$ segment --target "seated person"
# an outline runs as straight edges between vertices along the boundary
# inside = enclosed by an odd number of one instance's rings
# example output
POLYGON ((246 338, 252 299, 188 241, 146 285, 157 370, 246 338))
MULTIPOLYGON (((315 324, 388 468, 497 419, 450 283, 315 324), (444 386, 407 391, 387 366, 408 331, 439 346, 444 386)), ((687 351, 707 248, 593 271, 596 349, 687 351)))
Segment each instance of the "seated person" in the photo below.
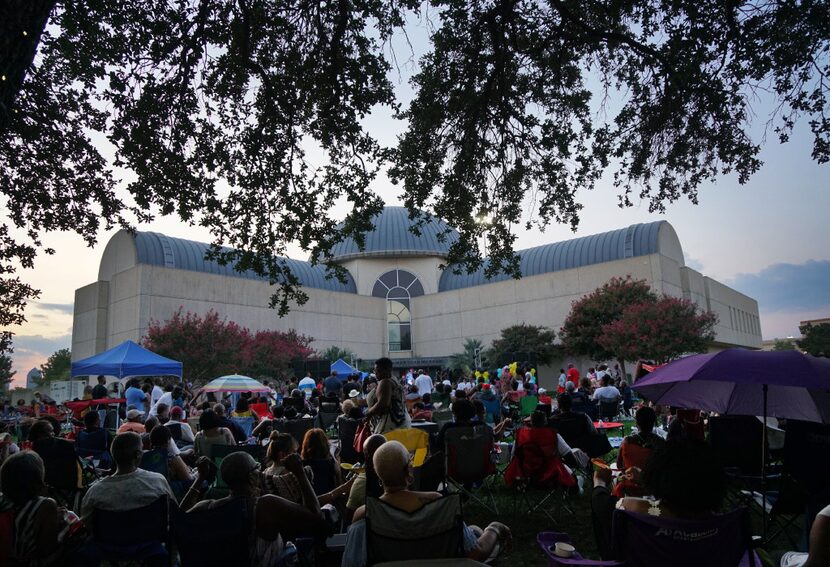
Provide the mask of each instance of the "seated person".
POLYGON ((581 449, 592 458, 601 456, 609 452, 612 448, 606 435, 597 431, 590 417, 586 413, 572 410, 572 398, 568 393, 558 395, 558 402, 559 412, 551 416, 548 421, 571 447, 581 449))
MULTIPOLYGON (((415 512, 428 503, 442 497, 439 492, 417 492, 409 489, 413 473, 408 450, 398 441, 389 441, 381 445, 374 453, 373 464, 384 490, 381 500, 402 511, 409 513, 415 512)), ((497 544, 505 544, 512 538, 508 527, 498 522, 492 522, 483 530, 475 526, 463 525, 463 546, 467 557, 477 561, 483 561, 490 558, 497 549, 497 544)), ((352 567, 361 567, 367 565, 365 506, 360 506, 354 513, 354 523, 349 527, 343 564, 352 567)))
POLYGON ((380 446, 386 442, 386 438, 380 434, 372 434, 364 441, 363 450, 363 469, 357 475, 351 487, 346 505, 347 523, 351 523, 351 518, 357 508, 365 504, 367 496, 377 498, 381 496, 383 492, 380 482, 375 472, 372 459, 375 452, 380 446))
POLYGON ((596 389, 592 395, 591 400, 601 402, 610 403, 617 402, 621 399, 621 395, 619 391, 615 386, 611 385, 611 381, 612 379, 610 375, 606 375, 601 379, 602 386, 596 389))
POLYGON ((303 505, 304 483, 311 485, 308 474, 301 467, 302 475, 296 475, 286 467, 286 459, 297 452, 298 444, 292 435, 275 431, 271 435, 266 451, 265 466, 261 479, 263 493, 272 494, 279 496, 284 499, 303 505))
POLYGON ((222 425, 222 421, 216 413, 212 410, 207 410, 200 416, 199 421, 200 431, 196 434, 194 442, 194 451, 197 456, 210 456, 210 447, 214 445, 236 445, 236 440, 230 430, 222 425))
POLYGON ((108 431, 100 427, 100 414, 96 411, 88 411, 84 416, 85 428, 78 433, 75 443, 76 451, 80 456, 91 456, 99 460, 98 468, 109 469, 111 465, 111 460, 108 451, 110 440, 108 431), (85 450, 90 452, 85 454, 85 450))
POLYGON ((121 424, 116 433, 121 434, 127 432, 133 432, 139 434, 145 433, 145 427, 143 423, 143 413, 135 409, 129 409, 126 414, 126 421, 121 424))
POLYGON ((167 496, 173 500, 175 498, 166 478, 160 474, 143 470, 139 468, 143 452, 141 438, 137 433, 126 432, 116 436, 111 445, 111 453, 116 466, 116 471, 112 476, 104 477, 90 486, 83 499, 82 506, 82 516, 87 520, 96 510, 113 511, 128 511, 146 506, 154 502, 161 496, 167 496))
POLYGON ((50 420, 44 418, 34 422, 29 430, 28 439, 32 448, 41 458, 44 464, 45 472, 45 483, 50 489, 50 495, 60 500, 70 495, 63 493, 67 491, 72 492, 79 490, 83 487, 83 478, 81 466, 75 451, 75 447, 73 443, 64 439, 55 437, 55 429, 50 420))
POLYGON ((285 407, 281 405, 279 406, 273 405, 271 411, 271 419, 263 418, 252 431, 251 435, 260 441, 268 440, 271 434, 271 433, 275 431, 275 426, 285 422, 285 407))
POLYGON ((188 484, 194 479, 189 468, 182 459, 180 455, 172 454, 169 450, 171 439, 171 434, 169 429, 164 426, 157 426, 150 432, 150 438, 151 450, 159 450, 165 452, 167 459, 167 468, 170 481, 188 482, 188 484))
POLYGON ((240 425, 227 417, 227 409, 223 404, 218 403, 213 406, 213 411, 215 415, 216 419, 218 419, 219 427, 224 428, 230 431, 236 443, 244 443, 248 440, 245 432, 240 425))
POLYGON ((236 404, 235 409, 231 414, 231 418, 253 418, 255 423, 259 421, 259 417, 250 407, 249 400, 243 397, 240 397, 236 404))
MULTIPOLYGON (((651 407, 643 406, 635 414, 635 422, 638 428, 638 432, 624 438, 620 446, 617 461, 617 465, 620 470, 627 470, 631 468, 644 469, 654 450, 665 444, 664 440, 652 431, 656 423, 656 413, 651 407)), ((614 493, 615 497, 630 496, 640 496, 644 495, 644 489, 632 478, 628 478, 614 486, 614 493)))
POLYGON ((172 438, 177 445, 193 445, 195 441, 195 436, 190 425, 186 422, 182 421, 184 414, 183 409, 175 405, 169 412, 169 420, 163 425, 170 430, 172 438))
MULTIPOLYGON (((283 551, 287 537, 299 535, 325 535, 327 527, 320 512, 319 504, 309 483, 302 484, 304 506, 271 494, 259 496, 260 474, 256 461, 247 452, 234 452, 223 459, 220 468, 222 478, 229 487, 230 493, 227 497, 214 500, 200 500, 202 495, 200 489, 212 480, 211 468, 212 463, 206 459, 200 458, 197 464, 198 472, 197 479, 181 503, 181 509, 189 513, 220 508, 236 500, 243 500, 250 511, 251 522, 249 535, 250 565, 274 565, 283 551)), ((303 476, 302 465, 298 456, 294 454, 285 459, 285 464, 294 475, 303 476)))
POLYGON ((315 493, 319 496, 332 490, 342 483, 341 470, 338 461, 332 456, 328 439, 324 431, 318 428, 314 428, 307 431, 304 436, 301 452, 301 456, 304 466, 309 467, 313 472, 313 478, 312 483, 315 493))
POLYGON ((555 482, 566 488, 573 488, 577 486, 577 482, 571 470, 562 463, 565 463, 572 468, 579 468, 587 464, 588 460, 587 456, 576 448, 579 457, 562 437, 547 425, 547 417, 544 412, 534 411, 530 417, 530 427, 517 430, 516 439, 512 453, 513 457, 505 472, 505 480, 509 486, 527 473, 526 462, 521 459, 522 448, 524 443, 532 444, 545 450, 543 443, 548 439, 553 439, 550 435, 543 432, 536 434, 532 430, 552 430, 555 435, 555 446, 549 449, 556 454, 547 456, 559 457, 547 462, 543 470, 538 471, 542 477, 533 481, 537 483, 548 483, 555 482))
POLYGON ((781 558, 780 567, 817 567, 830 565, 830 504, 819 512, 812 525, 809 535, 809 553, 788 552, 781 558))
POLYGON ((59 523, 62 516, 54 499, 43 496, 45 489, 45 470, 43 460, 34 451, 25 451, 9 456, 0 468, 0 511, 12 510, 15 517, 13 525, 11 561, 13 565, 36 565, 59 564, 57 560, 60 553, 59 533, 62 528, 59 523))
POLYGON ((425 403, 422 401, 417 401, 412 407, 411 412, 411 416, 412 420, 418 420, 431 421, 432 417, 432 411, 426 409, 425 403))

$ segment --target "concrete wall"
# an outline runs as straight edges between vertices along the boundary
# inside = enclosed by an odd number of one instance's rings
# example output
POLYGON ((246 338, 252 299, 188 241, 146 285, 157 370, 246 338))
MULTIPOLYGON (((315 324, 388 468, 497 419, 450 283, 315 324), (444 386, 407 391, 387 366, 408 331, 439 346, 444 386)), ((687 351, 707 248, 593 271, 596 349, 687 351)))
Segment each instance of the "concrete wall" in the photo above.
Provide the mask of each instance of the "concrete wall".
POLYGON ((107 333, 109 296, 109 282, 99 281, 75 290, 72 342, 71 352, 74 360, 84 358, 105 350, 107 333))
POLYGON ((419 279, 426 295, 437 293, 441 272, 439 267, 444 260, 437 257, 411 257, 409 258, 375 258, 357 259, 344 262, 343 266, 350 272, 355 281, 358 295, 371 295, 375 283, 382 274, 395 269, 407 270, 419 279))
POLYGON ((762 341, 757 301, 711 278, 703 276, 710 311, 718 315, 719 321, 715 328, 716 334, 716 342, 722 344, 745 346, 752 348, 761 348, 762 341))

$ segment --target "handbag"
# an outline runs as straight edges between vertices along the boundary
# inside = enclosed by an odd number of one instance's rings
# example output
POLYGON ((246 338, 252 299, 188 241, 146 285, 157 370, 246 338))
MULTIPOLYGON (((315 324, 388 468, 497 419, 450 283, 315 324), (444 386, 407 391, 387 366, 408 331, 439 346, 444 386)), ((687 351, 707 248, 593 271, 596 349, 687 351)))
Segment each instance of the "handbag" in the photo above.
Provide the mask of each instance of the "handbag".
POLYGON ((363 452, 363 446, 365 441, 371 434, 371 429, 367 421, 358 425, 355 434, 353 441, 353 448, 357 453, 362 454, 363 452))

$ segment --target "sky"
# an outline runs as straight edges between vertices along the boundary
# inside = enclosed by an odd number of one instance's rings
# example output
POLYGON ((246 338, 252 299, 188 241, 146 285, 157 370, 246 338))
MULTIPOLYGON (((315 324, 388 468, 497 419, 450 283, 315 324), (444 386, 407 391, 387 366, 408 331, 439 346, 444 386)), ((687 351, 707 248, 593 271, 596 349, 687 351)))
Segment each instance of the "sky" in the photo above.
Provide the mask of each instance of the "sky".
MULTIPOLYGON (((800 320, 830 317, 830 164, 819 165, 810 158, 812 136, 804 123, 799 124, 788 144, 781 145, 772 135, 766 142, 760 155, 765 165, 742 187, 734 176, 723 176, 700 189, 697 206, 685 199, 668 205, 665 214, 650 214, 646 202, 624 209, 618 208, 615 188, 605 179, 593 190, 576 196, 584 206, 576 234, 565 226, 550 225, 544 233, 517 227, 516 250, 656 220, 667 220, 674 226, 683 247, 687 265, 758 300, 763 338, 798 336, 798 324, 800 320)), ((97 245, 89 249, 77 235, 70 233, 47 234, 44 244, 55 249, 54 256, 39 256, 34 269, 18 271, 24 280, 41 290, 41 297, 26 309, 27 323, 11 330, 16 333, 13 355, 16 385, 24 382, 27 370, 40 366, 53 351, 71 346, 72 314, 75 289, 94 282, 103 250, 114 231, 100 232, 97 245)), ((401 102, 407 102, 413 94, 405 79, 413 72, 418 55, 426 48, 426 33, 421 25, 409 30, 414 52, 392 75, 401 102)), ((187 239, 212 241, 208 232, 168 216, 137 227, 187 239)), ((383 144, 392 145, 406 124, 394 119, 387 110, 368 116, 364 124, 383 144)), ((381 175, 372 186, 388 205, 402 205, 400 188, 381 175)), ((291 256, 305 259, 308 255, 295 246, 291 256)), ((331 215, 343 216, 347 209, 337 205, 331 215)), ((765 104, 761 104, 757 114, 764 116, 765 104)))

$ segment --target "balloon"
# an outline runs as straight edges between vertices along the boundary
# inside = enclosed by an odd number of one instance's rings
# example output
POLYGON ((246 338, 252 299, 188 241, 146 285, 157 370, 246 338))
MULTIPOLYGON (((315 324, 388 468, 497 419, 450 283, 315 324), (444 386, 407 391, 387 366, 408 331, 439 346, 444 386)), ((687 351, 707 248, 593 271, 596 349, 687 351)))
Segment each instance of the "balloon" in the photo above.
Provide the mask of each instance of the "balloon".
POLYGON ((503 370, 504 369, 500 368, 498 369, 497 370, 497 376, 498 378, 502 378, 503 370))
POLYGON ((481 376, 481 372, 477 370, 475 372, 475 376, 476 378, 480 378, 481 376))
POLYGON ((530 371, 533 376, 537 375, 536 374, 536 368, 530 368, 532 369, 530 371))
POLYGON ((518 364, 517 362, 514 362, 510 364, 509 367, 511 374, 516 374, 517 370, 518 364))
POLYGON ((489 380, 489 373, 490 372, 486 371, 482 374, 485 380, 489 380))

